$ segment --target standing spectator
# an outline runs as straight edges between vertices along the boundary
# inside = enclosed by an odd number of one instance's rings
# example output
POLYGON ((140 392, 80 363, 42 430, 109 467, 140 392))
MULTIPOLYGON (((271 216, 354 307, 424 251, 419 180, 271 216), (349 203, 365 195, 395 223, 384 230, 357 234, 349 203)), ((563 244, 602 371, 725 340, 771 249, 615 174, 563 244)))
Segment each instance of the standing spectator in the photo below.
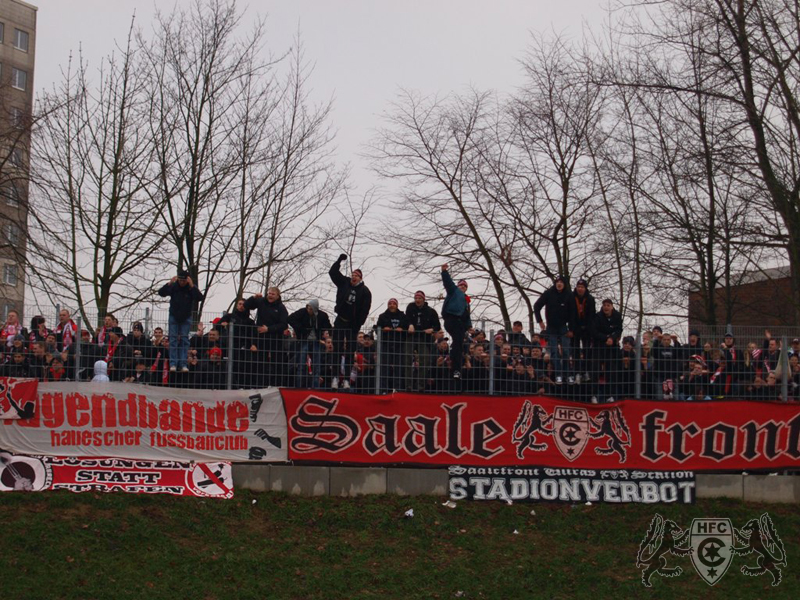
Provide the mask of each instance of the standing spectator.
POLYGON ((570 347, 573 334, 570 328, 570 319, 573 314, 573 295, 568 286, 565 278, 559 274, 554 281, 554 285, 543 293, 534 305, 534 311, 539 327, 546 332, 548 347, 556 378, 556 385, 561 384, 569 372, 570 347), (546 327, 541 315, 542 307, 545 311, 546 327))
POLYGON ((298 342, 298 349, 296 363, 296 376, 295 385, 299 388, 305 387, 318 388, 319 386, 322 361, 322 352, 324 348, 324 341, 323 334, 330 331, 332 327, 328 314, 319 308, 319 300, 311 299, 304 308, 294 312, 288 318, 288 323, 294 331, 298 342))
POLYGON ((741 397, 744 391, 744 387, 748 382, 748 366, 749 362, 746 351, 739 350, 735 345, 735 339, 731 332, 725 334, 722 346, 722 360, 725 367, 724 371, 721 376, 724 383, 724 394, 730 396, 741 397))
MULTIPOLYGON (((514 321, 512 325, 512 330, 508 335, 508 343, 512 345, 512 347, 518 347, 521 349, 525 347, 529 347, 531 343, 525 335, 523 331, 523 325, 521 321, 514 321)), ((476 342, 478 342, 477 337, 476 338, 476 342)))
POLYGON ((451 389, 451 371, 450 358, 449 339, 445 337, 441 337, 438 341, 436 347, 435 363, 433 368, 434 384, 436 391, 441 392, 449 392, 451 389))
POLYGON ((46 322, 43 316, 38 315, 31 318, 31 326, 29 334, 29 341, 31 349, 35 342, 45 342, 47 338, 51 333, 49 329, 46 326, 46 322))
POLYGON ((479 394, 487 394, 489 388, 490 370, 492 366, 490 363, 490 356, 485 352, 481 346, 471 346, 470 351, 464 361, 464 387, 467 392, 479 394))
POLYGON ((636 363, 638 359, 635 346, 635 339, 631 336, 627 336, 623 338, 618 385, 618 392, 621 398, 633 398, 635 391, 636 363))
POLYGON ((49 367, 49 363, 46 356, 44 341, 35 341, 32 345, 32 351, 28 361, 30 376, 40 380, 44 380, 46 372, 49 367))
POLYGON ((256 327, 255 322, 250 316, 250 311, 245 307, 246 303, 245 299, 239 297, 235 304, 234 310, 223 315, 219 322, 219 326, 223 329, 223 338, 228 339, 229 335, 227 332, 229 327, 233 327, 233 339, 232 343, 233 349, 230 355, 233 361, 236 388, 243 388, 258 387, 253 384, 258 351, 256 343, 256 327))
POLYGON ((446 292, 446 297, 442 309, 442 315, 444 319, 444 325, 451 338, 451 365, 453 378, 460 379, 461 374, 465 332, 473 326, 470 319, 469 298, 466 293, 468 286, 466 280, 461 279, 456 286, 449 272, 449 266, 445 263, 441 268, 441 276, 446 292))
POLYGON ((794 338, 791 343, 790 348, 788 352, 789 357, 794 356, 800 356, 800 338, 794 338))
MULTIPOLYGON (((595 373, 599 376, 604 373, 606 389, 606 402, 613 402, 619 394, 618 385, 620 365, 620 357, 619 342, 622 335, 622 316, 613 306, 612 300, 607 298, 602 301, 601 311, 595 315, 591 329, 594 345, 595 373)), ((591 402, 596 403, 597 399, 593 397, 591 402)))
POLYGON ((168 383, 169 347, 168 338, 164 336, 162 327, 156 327, 153 331, 151 354, 148 358, 151 364, 149 368, 151 375, 150 379, 153 384, 161 383, 164 384, 168 383))
POLYGON ((770 331, 766 329, 763 345, 763 350, 761 356, 761 362, 766 373, 772 372, 777 370, 780 364, 780 357, 781 349, 778 340, 772 337, 770 331))
POLYGON ((129 372, 132 368, 133 354, 131 350, 125 342, 123 330, 117 326, 109 329, 107 333, 108 341, 106 348, 105 360, 108 365, 111 381, 122 381, 128 376, 129 372))
POLYGON ((118 325, 118 321, 112 313, 107 313, 104 318, 103 325, 97 329, 95 337, 95 342, 100 348, 107 344, 107 333, 109 329, 118 325))
POLYGON ((49 382, 63 382, 70 381, 67 370, 64 367, 63 359, 59 356, 54 356, 50 362, 50 366, 46 369, 44 381, 49 382))
POLYGON ((14 339, 17 335, 22 334, 24 335, 24 329, 19 320, 19 315, 17 311, 12 309, 8 311, 6 321, 0 330, 0 332, 7 340, 6 344, 9 350, 12 348, 14 339))
POLYGON ((391 298, 387 304, 387 310, 380 314, 376 323, 381 336, 380 363, 380 388, 392 391, 402 389, 404 356, 403 351, 406 340, 406 333, 409 328, 409 320, 405 313, 401 312, 398 307, 398 302, 396 298, 391 298))
POLYGON ((343 366, 339 373, 339 377, 333 382, 337 388, 340 378, 344 388, 350 388, 347 375, 352 370, 352 358, 356 349, 356 341, 358 333, 365 323, 370 311, 372 298, 370 290, 363 282, 363 272, 359 269, 354 269, 349 278, 342 274, 340 270, 341 263, 347 259, 347 254, 341 254, 329 270, 329 276, 337 289, 335 306, 334 310, 337 316, 334 322, 333 338, 336 355, 344 358, 343 366))
POLYGON ((151 354, 152 343, 148 340, 144 334, 144 328, 141 322, 135 322, 132 326, 132 330, 126 337, 126 342, 137 360, 144 357, 149 357, 151 354))
POLYGON ((280 385, 281 374, 285 363, 283 348, 283 339, 284 333, 288 327, 288 312, 281 300, 280 291, 277 287, 268 287, 266 300, 260 293, 246 299, 244 307, 247 311, 256 310, 256 344, 259 350, 259 358, 257 368, 257 387, 280 385))
POLYGON ((77 326, 71 318, 70 312, 66 309, 61 309, 59 312, 59 322, 54 331, 57 341, 57 346, 60 352, 61 351, 68 349, 72 344, 77 334, 77 326))
MULTIPOLYGON (((79 362, 75 364, 75 381, 85 381, 93 376, 92 370, 95 362, 103 358, 103 351, 93 342, 89 330, 82 329, 81 332, 80 357, 79 362)), ((75 362, 75 356, 76 344, 73 344, 69 350, 73 362, 75 362)))
POLYGON ((662 334, 658 340, 654 339, 651 353, 653 360, 653 369, 655 380, 655 392, 658 399, 673 400, 676 392, 676 383, 683 367, 682 352, 680 347, 676 340, 676 336, 662 334))
POLYGON ((161 288, 158 293, 162 297, 170 297, 169 320, 169 351, 170 371, 174 372, 178 369, 185 373, 189 372, 188 364, 189 336, 192 320, 192 311, 195 303, 202 301, 204 296, 196 286, 186 270, 180 269, 177 275, 161 288))
POLYGON ((406 309, 406 315, 409 320, 407 352, 407 381, 406 388, 410 391, 424 391, 430 376, 430 369, 435 346, 435 335, 441 331, 441 324, 436 310, 429 306, 424 292, 419 290, 414 293, 414 302, 409 304, 406 309))
POLYGON ((587 280, 579 278, 574 291, 573 314, 570 320, 570 326, 573 336, 575 363, 576 369, 585 381, 589 381, 592 362, 591 350, 592 344, 592 338, 591 327, 596 314, 596 303, 594 297, 589 293, 587 280))
MULTIPOLYGON (((688 363, 692 358, 694 356, 699 355, 707 362, 710 357, 710 352, 706 353, 705 345, 701 342, 700 337, 699 330, 695 329, 691 329, 689 332, 687 345, 681 346, 684 354, 684 361, 688 363)), ((708 344, 708 349, 711 350, 711 344, 708 344)))
POLYGON ((30 370, 27 359, 22 351, 14 349, 11 354, 11 360, 3 365, 0 371, 3 377, 28 378, 32 376, 30 370))

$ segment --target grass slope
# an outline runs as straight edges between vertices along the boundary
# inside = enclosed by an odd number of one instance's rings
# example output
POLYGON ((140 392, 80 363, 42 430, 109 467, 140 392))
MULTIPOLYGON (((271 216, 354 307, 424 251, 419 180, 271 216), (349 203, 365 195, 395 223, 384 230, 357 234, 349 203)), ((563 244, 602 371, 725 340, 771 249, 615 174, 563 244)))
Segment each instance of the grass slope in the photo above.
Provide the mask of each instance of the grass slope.
POLYGON ((454 510, 442 506, 443 499, 428 497, 303 498, 238 491, 235 500, 225 501, 121 494, 9 493, 0 495, 0 522, 4 523, 0 540, 0 599, 108 598, 295 599, 408 598, 685 598, 708 594, 727 598, 797 598, 800 593, 800 510, 795 506, 745 504, 732 501, 699 501, 695 506, 585 505, 461 503, 454 510), (638 548, 656 511, 687 528, 694 517, 729 517, 737 527, 768 510, 789 556, 779 588, 770 587, 770 576, 746 577, 738 571, 743 564, 755 564, 755 557, 735 558, 730 570, 713 589, 706 585, 695 572, 688 557, 669 557, 670 566, 681 565, 685 572, 678 578, 653 577, 653 589, 643 588, 635 561, 638 548), (401 515, 412 507, 416 517, 407 520, 401 515))

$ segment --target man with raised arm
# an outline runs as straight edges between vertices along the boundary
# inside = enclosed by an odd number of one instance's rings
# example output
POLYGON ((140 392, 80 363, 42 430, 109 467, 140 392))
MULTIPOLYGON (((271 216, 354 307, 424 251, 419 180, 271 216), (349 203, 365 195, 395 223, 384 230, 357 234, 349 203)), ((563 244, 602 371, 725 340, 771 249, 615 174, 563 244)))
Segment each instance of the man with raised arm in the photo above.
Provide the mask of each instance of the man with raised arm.
POLYGON ((453 379, 460 379, 461 375, 464 339, 466 331, 472 327, 469 306, 469 298, 466 294, 468 287, 466 280, 462 279, 455 284, 449 272, 449 264, 444 264, 441 268, 442 281, 447 294, 442 309, 442 314, 446 331, 450 334, 452 340, 451 349, 451 364, 453 379))
POLYGON ((169 353, 170 371, 175 372, 178 368, 183 372, 189 372, 188 363, 189 336, 192 320, 192 310, 195 302, 201 302, 204 296, 194 284, 187 271, 179 268, 178 274, 160 289, 158 293, 162 297, 170 297, 169 320, 169 353))
POLYGON ((354 269, 349 278, 340 272, 340 264, 347 259, 347 255, 342 253, 329 269, 329 276, 337 289, 335 309, 336 316, 333 326, 333 338, 337 360, 341 361, 341 357, 345 356, 343 367, 339 371, 339 376, 334 378, 333 387, 338 387, 340 380, 343 388, 350 388, 348 378, 351 371, 352 359, 355 350, 357 334, 366 321, 370 312, 372 298, 370 290, 363 282, 363 272, 359 269, 354 269))

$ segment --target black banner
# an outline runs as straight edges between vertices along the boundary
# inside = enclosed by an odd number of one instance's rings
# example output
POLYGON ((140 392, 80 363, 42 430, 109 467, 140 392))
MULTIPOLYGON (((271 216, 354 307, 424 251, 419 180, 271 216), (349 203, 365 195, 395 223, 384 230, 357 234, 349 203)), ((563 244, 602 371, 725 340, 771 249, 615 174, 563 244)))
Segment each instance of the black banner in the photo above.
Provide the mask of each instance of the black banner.
POLYGON ((540 467, 472 467, 450 466, 449 471, 449 495, 451 500, 498 500, 508 502, 553 502, 576 503, 580 502, 633 503, 655 504, 660 503, 672 503, 691 504, 695 503, 695 474, 691 471, 658 471, 571 469, 540 467))

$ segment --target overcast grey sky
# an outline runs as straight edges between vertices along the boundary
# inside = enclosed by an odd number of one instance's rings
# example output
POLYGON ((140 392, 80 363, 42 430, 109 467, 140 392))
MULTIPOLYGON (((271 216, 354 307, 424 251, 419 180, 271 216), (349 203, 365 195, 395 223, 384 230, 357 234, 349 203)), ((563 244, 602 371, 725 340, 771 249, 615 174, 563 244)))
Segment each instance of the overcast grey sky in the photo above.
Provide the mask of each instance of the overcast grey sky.
MULTIPOLYGON (((464 91, 470 85, 482 90, 510 91, 522 81, 518 60, 524 54, 532 31, 554 31, 580 38, 583 26, 599 24, 604 15, 600 0, 492 0, 408 0, 401 2, 369 0, 266 0, 238 3, 248 7, 248 16, 266 15, 267 37, 271 51, 277 55, 289 48, 298 30, 304 43, 307 59, 316 65, 311 81, 314 99, 334 99, 333 125, 337 132, 338 159, 353 166, 353 182, 362 192, 375 182, 372 174, 363 167, 357 154, 370 138, 382 112, 400 88, 416 90, 425 95, 464 91)), ((133 12, 140 27, 148 28, 157 5, 149 0, 33 0, 39 6, 35 85, 37 92, 49 88, 61 78, 61 68, 80 47, 91 68, 113 49, 115 40, 124 41, 133 12)), ((371 264, 369 283, 374 292, 373 312, 380 313, 393 292, 383 283, 392 277, 390 269, 371 264)), ((173 4, 158 2, 161 11, 170 12, 173 4)), ((177 5, 188 4, 189 0, 177 0, 177 5)))

